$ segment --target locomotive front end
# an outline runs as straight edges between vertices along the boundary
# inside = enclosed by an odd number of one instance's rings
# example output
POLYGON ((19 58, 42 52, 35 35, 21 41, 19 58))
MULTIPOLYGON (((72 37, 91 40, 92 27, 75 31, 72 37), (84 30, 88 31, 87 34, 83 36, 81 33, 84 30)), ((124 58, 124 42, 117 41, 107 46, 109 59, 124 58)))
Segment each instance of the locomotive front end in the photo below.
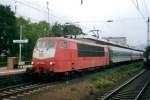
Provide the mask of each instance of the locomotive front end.
POLYGON ((42 38, 44 39, 39 39, 37 42, 35 47, 33 51, 32 63, 33 67, 33 71, 36 73, 41 73, 39 74, 44 73, 49 73, 53 71, 53 67, 55 64, 54 57, 55 59, 56 46, 56 42, 49 39, 48 39, 42 38))

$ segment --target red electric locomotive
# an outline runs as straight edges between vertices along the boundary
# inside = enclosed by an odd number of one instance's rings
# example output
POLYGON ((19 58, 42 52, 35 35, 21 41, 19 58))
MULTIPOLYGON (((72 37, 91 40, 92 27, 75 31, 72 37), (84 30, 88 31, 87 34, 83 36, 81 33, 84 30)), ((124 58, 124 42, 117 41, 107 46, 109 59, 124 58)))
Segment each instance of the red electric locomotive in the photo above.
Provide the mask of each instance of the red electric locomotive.
POLYGON ((133 61, 141 59, 143 51, 122 46, 102 41, 99 43, 86 41, 84 40, 71 39, 59 37, 44 37, 46 38, 42 38, 38 39, 38 40, 35 47, 33 51, 32 64, 33 65, 32 69, 28 69, 27 72, 30 73, 38 73, 38 75, 40 75, 44 73, 44 75, 52 75, 60 73, 64 73, 74 71, 79 71, 85 69, 93 68, 96 67, 100 67, 114 63, 118 63, 122 62, 133 61))
POLYGON ((103 45, 96 44, 94 43, 90 43, 82 41, 72 39, 62 38, 56 38, 52 37, 54 38, 39 38, 33 51, 33 53, 32 63, 33 67, 32 70, 36 73, 45 72, 56 73, 60 73, 73 71, 77 71, 83 69, 99 66, 109 65, 109 52, 108 48, 103 45))

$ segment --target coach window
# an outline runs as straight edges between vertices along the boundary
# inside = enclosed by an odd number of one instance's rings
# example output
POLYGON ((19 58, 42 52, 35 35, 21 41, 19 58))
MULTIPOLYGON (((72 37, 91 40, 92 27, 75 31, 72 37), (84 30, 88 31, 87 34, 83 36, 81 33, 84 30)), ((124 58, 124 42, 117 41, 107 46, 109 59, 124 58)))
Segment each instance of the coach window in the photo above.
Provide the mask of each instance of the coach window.
POLYGON ((60 46, 61 44, 61 48, 68 48, 67 42, 63 42, 65 41, 61 42, 60 46))

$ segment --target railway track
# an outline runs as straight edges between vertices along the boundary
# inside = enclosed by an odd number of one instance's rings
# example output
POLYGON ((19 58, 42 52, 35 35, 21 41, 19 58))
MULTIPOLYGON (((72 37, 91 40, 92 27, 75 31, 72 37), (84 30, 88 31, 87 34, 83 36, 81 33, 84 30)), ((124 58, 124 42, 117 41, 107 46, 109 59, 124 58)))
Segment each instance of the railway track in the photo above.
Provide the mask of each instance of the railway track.
POLYGON ((150 100, 150 79, 146 84, 141 91, 141 94, 140 92, 139 96, 137 100, 150 100))
POLYGON ((25 96, 26 95, 28 95, 41 90, 49 87, 52 86, 53 83, 52 82, 50 83, 26 83, 13 86, 8 87, 6 88, 0 89, 1 93, 0 91, 0 100, 19 100, 19 98, 21 98, 25 96))
MULTIPOLYGON (((20 80, 22 81, 18 81, 17 84, 13 84, 13 85, 11 84, 10 86, 8 85, 9 86, 5 85, 4 87, 0 87, 0 100, 13 100, 11 99, 16 100, 21 100, 17 98, 21 98, 25 96, 26 95, 31 94, 40 90, 43 89, 50 87, 54 84, 57 85, 55 84, 60 83, 60 81, 52 81, 49 83, 44 83, 40 81, 36 82, 38 81, 31 81, 33 80, 29 81, 23 81, 27 79, 25 77, 24 75, 22 76, 17 76, 19 80, 20 80), (24 77, 23 79, 20 77, 24 77)), ((14 79, 16 79, 16 77, 14 77, 8 80, 6 79, 6 81, 5 79, 3 85, 8 82, 9 82, 9 80, 14 79)), ((65 80, 61 80, 61 82, 62 82, 66 81, 66 78, 65 80)), ((71 78, 67 79, 67 81, 70 80, 70 79, 71 78)))
POLYGON ((26 81, 30 82, 26 79, 28 78, 24 75, 26 74, 15 74, 13 75, 8 75, 0 76, 0 89, 6 87, 19 84, 21 83, 25 83, 25 81, 26 81))
POLYGON ((107 95, 103 98, 101 99, 104 100, 149 100, 150 98, 150 70, 144 70, 132 78, 128 81, 127 81, 122 85, 113 91, 109 94, 107 95))

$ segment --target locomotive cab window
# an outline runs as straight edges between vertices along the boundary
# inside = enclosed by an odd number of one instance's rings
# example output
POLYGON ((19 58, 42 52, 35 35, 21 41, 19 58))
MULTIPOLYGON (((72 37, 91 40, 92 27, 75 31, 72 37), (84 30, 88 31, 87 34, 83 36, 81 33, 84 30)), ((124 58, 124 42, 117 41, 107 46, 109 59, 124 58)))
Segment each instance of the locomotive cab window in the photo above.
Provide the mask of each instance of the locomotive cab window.
POLYGON ((39 40, 36 45, 37 50, 39 48, 45 48, 49 49, 50 48, 54 48, 55 46, 55 42, 51 41, 41 40, 39 40))
POLYGON ((63 41, 60 43, 60 47, 63 48, 68 48, 68 46, 67 42, 63 41))

